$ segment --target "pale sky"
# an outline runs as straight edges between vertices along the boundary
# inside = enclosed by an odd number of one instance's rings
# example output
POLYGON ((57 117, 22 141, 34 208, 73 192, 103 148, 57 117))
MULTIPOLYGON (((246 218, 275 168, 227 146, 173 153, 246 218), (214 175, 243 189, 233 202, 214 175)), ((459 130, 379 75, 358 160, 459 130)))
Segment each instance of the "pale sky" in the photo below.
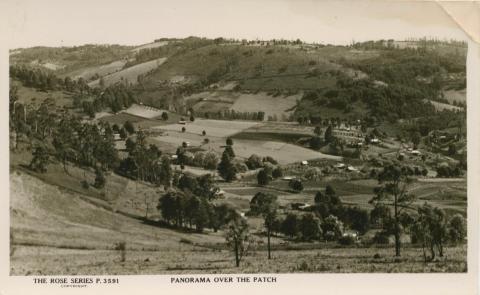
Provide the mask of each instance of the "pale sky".
POLYGON ((196 0, 138 0, 132 1, 110 0, 78 0, 74 1, 60 0, 3 0, 4 9, 8 29, 4 36, 10 48, 27 47, 42 45, 49 46, 69 46, 89 43, 138 45, 151 42, 155 39, 163 37, 179 37, 196 36, 213 38, 218 37, 256 39, 270 39, 274 38, 295 39, 299 38, 305 41, 338 44, 347 44, 353 40, 358 41, 386 39, 402 40, 411 37, 433 37, 465 40, 465 35, 436 2, 339 1, 287 0, 208 0, 202 1, 196 0))

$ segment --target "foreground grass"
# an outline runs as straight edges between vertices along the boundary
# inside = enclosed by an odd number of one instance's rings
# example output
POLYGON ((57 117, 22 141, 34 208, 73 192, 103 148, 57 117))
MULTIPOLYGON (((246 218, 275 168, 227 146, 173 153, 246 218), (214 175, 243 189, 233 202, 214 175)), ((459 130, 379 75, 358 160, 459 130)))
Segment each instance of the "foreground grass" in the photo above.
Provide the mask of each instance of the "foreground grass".
POLYGON ((392 248, 350 248, 303 250, 281 250, 273 252, 273 259, 268 260, 265 251, 255 251, 244 258, 239 268, 234 267, 233 253, 226 250, 216 250, 198 246, 186 247, 181 243, 176 247, 157 251, 145 250, 126 250, 126 261, 121 261, 119 251, 112 250, 64 249, 45 247, 37 247, 17 246, 15 253, 11 259, 11 275, 18 275, 71 275, 160 274, 203 274, 226 273, 294 273, 298 272, 319 273, 412 273, 435 272, 467 272, 466 255, 466 246, 447 249, 446 255, 443 259, 433 262, 424 263, 421 254, 421 249, 413 248, 405 248, 401 258, 394 258, 392 248))

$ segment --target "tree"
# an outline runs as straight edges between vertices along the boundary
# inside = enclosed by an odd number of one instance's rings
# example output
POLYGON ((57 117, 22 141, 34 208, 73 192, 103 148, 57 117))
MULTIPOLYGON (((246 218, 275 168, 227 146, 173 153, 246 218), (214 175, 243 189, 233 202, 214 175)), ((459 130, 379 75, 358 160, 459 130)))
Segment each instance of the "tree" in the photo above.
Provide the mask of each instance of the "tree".
POLYGON ((295 237, 298 234, 299 230, 299 221, 296 214, 290 213, 289 213, 286 217, 281 224, 281 232, 287 236, 291 238, 295 237))
POLYGON ((278 178, 283 176, 283 171, 281 167, 279 166, 274 169, 273 169, 272 173, 272 177, 274 178, 278 178))
POLYGON ((427 257, 425 252, 425 248, 429 249, 431 254, 429 258, 431 260, 435 259, 436 254, 435 247, 439 253, 439 257, 443 257, 443 245, 447 236, 447 225, 445 213, 443 210, 436 207, 435 208, 426 203, 424 205, 418 208, 418 217, 411 229, 412 237, 412 242, 422 243, 423 255, 426 263, 427 257))
POLYGON ((135 152, 136 148, 136 142, 131 139, 132 138, 127 138, 125 142, 125 147, 127 152, 131 155, 135 152))
POLYGON ((322 132, 321 126, 316 126, 314 130, 314 133, 318 136, 319 136, 323 133, 322 132))
POLYGON ((325 218, 321 225, 321 228, 323 232, 324 239, 330 241, 339 239, 342 235, 343 231, 343 223, 339 220, 337 216, 331 215, 330 215, 326 218, 325 218))
POLYGON ((126 121, 124 124, 124 127, 126 131, 130 134, 133 134, 135 131, 134 125, 130 121, 126 121))
POLYGON ((161 160, 161 164, 159 176, 161 184, 163 184, 165 188, 166 188, 170 187, 171 183, 172 175, 172 171, 170 163, 170 159, 167 155, 163 156, 161 160))
POLYGON ((206 200, 199 200, 199 203, 194 214, 194 220, 197 233, 198 232, 202 232, 204 228, 209 222, 210 217, 208 213, 209 205, 206 200))
POLYGON ((416 131, 411 135, 411 139, 412 143, 413 144, 415 149, 417 148, 419 143, 420 143, 421 139, 421 134, 417 131, 416 131))
POLYGON ((211 200, 215 199, 216 196, 220 189, 216 184, 216 183, 212 175, 208 174, 206 174, 201 176, 197 177, 196 182, 197 180, 197 186, 195 191, 193 192, 197 195, 207 200, 211 200))
POLYGON ((202 132, 203 137, 204 136, 206 136, 206 131, 204 129, 202 132))
POLYGON ((218 164, 218 160, 217 155, 213 152, 207 152, 204 157, 203 163, 203 167, 206 169, 212 170, 216 169, 218 164))
POLYGON ((448 150, 448 155, 451 156, 455 156, 457 153, 457 149, 455 145, 456 144, 451 143, 450 145, 449 143, 448 150))
POLYGON ((238 268, 242 259, 247 253, 251 242, 248 225, 245 219, 240 216, 236 214, 227 225, 226 230, 226 241, 228 246, 232 248, 235 256, 235 264, 238 268))
POLYGON ((317 149, 321 148, 322 144, 322 140, 319 136, 315 136, 310 139, 310 146, 312 149, 319 150, 317 149))
POLYGON ((380 205, 393 206, 393 232, 395 239, 395 255, 400 257, 401 245, 400 237, 402 229, 401 231, 400 215, 402 211, 410 206, 415 199, 415 195, 408 193, 407 189, 412 180, 409 176, 410 174, 408 170, 405 166, 402 167, 392 164, 386 167, 379 173, 378 178, 379 186, 374 189, 375 196, 369 202, 375 206, 380 205))
POLYGON ((309 213, 304 215, 303 215, 300 221, 299 229, 303 240, 308 241, 310 241, 318 239, 321 233, 321 229, 319 225, 318 219, 315 218, 313 214, 309 213))
POLYGON ((233 144, 233 140, 231 138, 227 138, 226 141, 226 145, 228 146, 232 146, 233 144))
POLYGON ((267 230, 267 239, 268 259, 271 259, 271 251, 270 238, 273 224, 276 218, 278 206, 277 196, 271 194, 259 192, 251 199, 250 204, 250 213, 253 215, 261 215, 264 220, 264 225, 267 230))
POLYGON ((162 112, 161 116, 162 120, 167 121, 169 118, 168 113, 166 112, 162 112))
POLYGON ((227 145, 225 148, 225 152, 227 152, 230 158, 233 158, 231 159, 235 158, 235 154, 231 145, 227 145))
POLYGON ((289 187, 296 192, 299 192, 303 190, 303 185, 301 181, 302 180, 297 179, 293 179, 289 181, 289 187))
POLYGON ((126 131, 125 128, 121 127, 123 128, 120 128, 119 133, 121 139, 125 140, 127 137, 128 136, 126 131))
POLYGON ((100 189, 104 187, 106 182, 105 178, 101 169, 97 167, 95 170, 95 181, 94 186, 95 188, 100 189))
POLYGON ((329 125, 326 130, 324 136, 326 144, 327 143, 333 142, 332 141, 334 137, 332 131, 332 127, 333 126, 329 125))
POLYGON ((250 170, 259 169, 257 168, 263 167, 263 163, 261 158, 257 155, 256 154, 252 154, 245 162, 245 163, 250 170))
POLYGON ((370 217, 368 211, 360 208, 358 207, 348 207, 345 211, 345 216, 344 220, 345 224, 349 226, 352 229, 357 231, 361 234, 365 233, 369 230, 370 226, 370 217))
POLYGON ((195 118, 193 114, 189 116, 191 117, 189 118, 191 122, 194 122, 195 120, 195 118))
POLYGON ((467 234, 466 228, 466 224, 465 220, 462 215, 458 214, 456 214, 449 220, 448 225, 448 233, 449 239, 452 243, 456 244, 464 241, 465 238, 467 234))
POLYGON ((45 147, 41 146, 37 146, 32 153, 33 157, 29 165, 29 168, 34 171, 38 172, 43 173, 47 172, 47 165, 49 161, 49 156, 45 147))
POLYGON ((182 133, 186 132, 186 128, 184 127, 182 127, 181 130, 182 133))
POLYGON ((263 169, 258 172, 257 177, 258 185, 264 186, 268 184, 270 180, 270 176, 268 174, 265 170, 266 169, 263 169))
POLYGON ((69 174, 66 164, 68 158, 73 157, 74 151, 73 144, 74 146, 74 140, 73 133, 74 131, 69 121, 64 119, 60 123, 57 129, 54 134, 54 137, 52 143, 56 151, 56 157, 62 161, 65 173, 69 174))
POLYGON ((160 210, 162 217, 169 223, 172 221, 178 221, 177 217, 178 207, 178 203, 180 203, 176 200, 179 198, 175 191, 169 191, 163 195, 159 200, 158 204, 157 209, 160 210))
POLYGON ((225 181, 230 182, 237 178, 236 177, 237 170, 236 168, 233 164, 230 156, 226 149, 222 155, 221 161, 220 162, 218 166, 218 170, 219 174, 225 181))

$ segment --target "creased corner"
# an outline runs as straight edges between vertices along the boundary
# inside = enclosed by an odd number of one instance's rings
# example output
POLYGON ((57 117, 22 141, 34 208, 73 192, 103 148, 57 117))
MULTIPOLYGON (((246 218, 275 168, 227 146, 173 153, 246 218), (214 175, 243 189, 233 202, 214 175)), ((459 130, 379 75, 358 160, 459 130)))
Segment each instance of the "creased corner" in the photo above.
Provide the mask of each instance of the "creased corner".
POLYGON ((467 36, 477 43, 480 43, 480 2, 474 1, 437 1, 436 3, 441 7, 450 18, 453 21, 464 31, 467 36))

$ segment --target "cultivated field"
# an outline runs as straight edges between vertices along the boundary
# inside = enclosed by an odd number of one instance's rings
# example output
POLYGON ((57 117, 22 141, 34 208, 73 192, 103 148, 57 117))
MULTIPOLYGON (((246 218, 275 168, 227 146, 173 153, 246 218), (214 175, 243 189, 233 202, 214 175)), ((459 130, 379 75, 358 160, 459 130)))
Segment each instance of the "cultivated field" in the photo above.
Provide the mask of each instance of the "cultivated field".
POLYGON ((122 111, 121 112, 121 113, 125 113, 136 116, 151 119, 156 118, 161 116, 163 112, 167 112, 168 114, 168 111, 155 108, 143 105, 133 104, 133 105, 126 109, 122 111))
POLYGON ((248 158, 251 154, 256 154, 263 157, 270 156, 277 160, 281 164, 286 164, 303 161, 303 160, 324 159, 341 160, 341 157, 337 156, 329 155, 295 145, 291 144, 274 141, 248 140, 239 139, 235 140, 234 150, 237 155, 244 158, 248 158))
POLYGON ((185 125, 181 124, 175 124, 163 125, 156 128, 168 131, 181 131, 182 127, 185 127, 186 129, 185 133, 192 134, 201 135, 203 130, 206 130, 207 136, 220 137, 228 137, 240 132, 255 125, 259 124, 258 122, 244 121, 229 121, 215 120, 201 119, 197 119, 193 122, 189 122, 185 125))
MULTIPOLYGON (((147 73, 152 70, 158 67, 166 61, 166 58, 160 58, 158 59, 139 64, 133 66, 117 72, 107 75, 103 77, 105 86, 108 86, 120 82, 136 84, 137 83, 137 79, 139 75, 147 73)), ((95 87, 99 85, 100 80, 98 79, 87 84, 91 87, 95 87)))
POLYGON ((97 74, 100 76, 104 76, 121 70, 124 66, 126 64, 127 60, 118 60, 120 61, 115 61, 105 65, 95 66, 80 70, 81 71, 71 73, 71 74, 75 80, 76 79, 82 78, 86 80, 89 80, 97 74))
MULTIPOLYGON (((222 153, 226 137, 231 137, 241 132, 250 128, 254 128, 262 124, 258 122, 238 121, 230 121, 197 119, 193 122, 190 122, 185 125, 181 124, 172 124, 152 127, 156 129, 166 130, 165 135, 154 137, 153 140, 167 143, 179 146, 184 142, 188 142, 193 146, 201 146, 205 149, 212 149, 222 153), (208 144, 204 144, 203 139, 207 137, 210 141, 208 144), (204 129, 206 132, 206 136, 201 136, 204 129), (181 132, 183 127, 187 128, 185 132, 181 132)), ((252 140, 248 139, 236 139, 233 148, 236 154, 240 158, 249 158, 253 153, 263 157, 270 156, 278 160, 280 164, 287 164, 300 161, 321 158, 340 160, 342 157, 328 155, 295 145, 279 141, 263 140, 259 137, 252 140)))

